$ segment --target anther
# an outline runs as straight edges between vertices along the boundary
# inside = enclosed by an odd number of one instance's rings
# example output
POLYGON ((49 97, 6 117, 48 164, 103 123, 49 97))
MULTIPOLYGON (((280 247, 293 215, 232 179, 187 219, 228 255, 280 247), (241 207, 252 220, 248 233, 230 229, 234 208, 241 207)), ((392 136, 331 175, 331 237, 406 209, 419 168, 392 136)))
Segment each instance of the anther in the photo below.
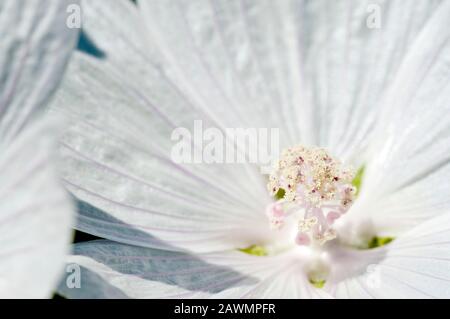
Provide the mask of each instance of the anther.
POLYGON ((336 238, 336 233, 332 226, 336 220, 346 213, 354 201, 356 189, 351 183, 355 174, 352 168, 344 165, 339 161, 331 156, 325 149, 313 147, 309 148, 298 146, 284 150, 272 173, 269 178, 268 189, 273 196, 280 190, 284 190, 284 198, 269 206, 267 213, 272 228, 279 229, 284 225, 286 216, 293 214, 301 214, 298 224, 298 233, 295 240, 298 245, 309 245, 316 242, 322 245, 328 241, 336 238))

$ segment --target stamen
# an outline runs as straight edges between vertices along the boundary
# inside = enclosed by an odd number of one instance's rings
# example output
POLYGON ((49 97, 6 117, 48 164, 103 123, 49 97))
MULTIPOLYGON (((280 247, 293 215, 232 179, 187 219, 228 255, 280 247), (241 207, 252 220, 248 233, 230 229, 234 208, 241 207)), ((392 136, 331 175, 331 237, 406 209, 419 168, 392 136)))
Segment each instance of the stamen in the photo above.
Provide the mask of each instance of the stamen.
POLYGON ((270 205, 267 209, 266 214, 269 219, 271 229, 279 229, 284 225, 284 221, 287 216, 287 215, 284 210, 282 205, 283 201, 279 201, 274 203, 270 205))
POLYGON ((309 148, 298 146, 284 150, 272 173, 269 178, 268 189, 271 195, 283 194, 283 197, 268 207, 267 213, 272 229, 280 229, 284 225, 286 217, 292 214, 303 214, 298 223, 298 233, 295 240, 298 245, 309 245, 316 243, 322 245, 328 241, 336 238, 336 232, 332 227, 335 221, 348 211, 354 200, 357 188, 352 185, 355 173, 352 168, 344 165, 339 161, 331 156, 325 149, 313 147, 309 148))

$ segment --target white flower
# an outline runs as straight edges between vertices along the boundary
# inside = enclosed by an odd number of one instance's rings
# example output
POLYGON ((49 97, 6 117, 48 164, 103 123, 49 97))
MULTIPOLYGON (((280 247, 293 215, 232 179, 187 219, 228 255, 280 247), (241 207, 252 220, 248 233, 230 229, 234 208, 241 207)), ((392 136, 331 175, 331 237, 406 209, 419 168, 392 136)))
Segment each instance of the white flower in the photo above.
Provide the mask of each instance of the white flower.
MULTIPOLYGON (((373 1, 205 1, 140 1, 137 7, 125 1, 84 1, 84 27, 86 33, 104 56, 98 58, 77 52, 54 107, 74 122, 61 141, 65 166, 63 174, 67 187, 81 202, 78 229, 108 239, 78 244, 70 260, 83 266, 81 289, 60 289, 68 297, 271 297, 284 298, 333 297, 450 297, 450 182, 449 147, 450 143, 449 86, 450 53, 448 20, 450 16, 450 1, 377 1, 382 23, 367 23, 373 1), (175 127, 190 127, 200 118, 206 127, 279 127, 283 149, 301 144, 323 146, 336 158, 355 167, 365 167, 362 187, 354 204, 339 221, 341 225, 336 232, 321 233, 323 244, 318 251, 294 245, 288 249, 293 237, 271 229, 265 211, 273 202, 266 189, 267 180, 253 165, 177 165, 170 160, 171 133, 175 127), (392 238, 393 242, 374 249, 354 248, 392 238), (269 256, 254 256, 237 250, 244 249, 258 255, 267 251, 269 256)), ((307 219, 299 226, 306 230, 318 223, 317 219, 307 219)))
POLYGON ((53 121, 43 119, 39 114, 58 85, 77 38, 77 32, 65 28, 67 1, 27 1, 7 0, 0 2, 0 28, 1 32, 0 57, 0 245, 0 298, 39 298, 50 297, 55 290, 62 270, 64 255, 68 252, 74 213, 71 201, 57 178, 55 161, 56 139, 56 127, 53 121))

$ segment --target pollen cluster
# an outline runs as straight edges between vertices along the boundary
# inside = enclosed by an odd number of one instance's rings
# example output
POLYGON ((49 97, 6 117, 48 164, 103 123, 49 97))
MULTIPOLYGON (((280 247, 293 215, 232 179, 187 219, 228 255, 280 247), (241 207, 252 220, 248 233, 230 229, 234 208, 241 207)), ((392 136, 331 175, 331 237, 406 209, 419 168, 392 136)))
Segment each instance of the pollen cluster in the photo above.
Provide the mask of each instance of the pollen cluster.
POLYGON ((268 208, 268 217, 273 228, 281 228, 287 216, 293 214, 303 214, 298 223, 298 234, 296 240, 298 244, 303 245, 315 242, 322 244, 336 237, 336 233, 331 227, 335 220, 347 211, 355 200, 356 188, 351 184, 356 172, 351 167, 343 165, 340 161, 332 157, 324 148, 296 146, 284 150, 272 173, 269 178, 268 189, 273 196, 282 190, 285 194, 282 198, 268 208))

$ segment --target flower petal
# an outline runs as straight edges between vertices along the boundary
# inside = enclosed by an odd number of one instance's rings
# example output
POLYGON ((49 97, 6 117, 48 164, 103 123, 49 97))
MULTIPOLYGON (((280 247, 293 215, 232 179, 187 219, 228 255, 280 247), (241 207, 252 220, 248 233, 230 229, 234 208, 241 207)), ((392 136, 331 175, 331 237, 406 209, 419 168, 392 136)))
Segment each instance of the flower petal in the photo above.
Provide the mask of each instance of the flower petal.
POLYGON ((414 228, 388 245, 371 251, 358 251, 341 258, 341 262, 346 270, 359 268, 360 274, 341 272, 335 281, 341 281, 336 283, 332 289, 337 297, 342 298, 450 298, 450 227, 450 213, 445 213, 414 228), (360 267, 362 263, 365 267, 360 267))
POLYGON ((350 213, 356 213, 372 216, 380 235, 394 236, 450 208, 449 194, 450 188, 448 181, 450 177, 450 120, 449 115, 450 85, 448 85, 448 75, 450 71, 450 50, 448 20, 450 16, 450 3, 444 2, 421 31, 405 59, 391 88, 383 101, 384 106, 380 123, 375 134, 376 139, 371 149, 371 158, 366 167, 360 199, 350 213))
POLYGON ((38 124, 31 124, 29 128, 24 129, 10 145, 3 150, 0 160, 0 169, 2 173, 0 177, 0 243, 0 298, 37 298, 50 297, 53 290, 56 286, 62 265, 64 256, 68 251, 73 221, 73 209, 70 199, 58 181, 53 152, 55 148, 55 125, 40 120, 38 124))
MULTIPOLYGON (((313 292, 309 284, 305 287, 301 287, 305 280, 301 280, 300 272, 295 272, 293 263, 287 259, 287 263, 280 263, 279 257, 260 257, 250 256, 240 252, 228 252, 194 255, 184 252, 172 252, 125 245, 103 240, 99 240, 75 245, 75 255, 70 257, 68 263, 79 264, 81 271, 80 289, 70 289, 65 280, 61 283, 59 291, 62 295, 73 298, 109 298, 113 297, 150 298, 267 298, 294 298, 310 296, 313 292), (283 272, 276 272, 281 268, 290 270, 283 272)), ((320 292, 315 292, 315 297, 319 296, 320 292)))
POLYGON ((60 1, 45 0, 37 2, 7 0, 0 3, 0 28, 2 32, 2 42, 0 50, 0 134, 2 142, 8 143, 20 132, 26 123, 30 121, 33 113, 44 106, 53 92, 59 84, 71 51, 75 45, 78 33, 78 29, 69 29, 66 25, 68 4, 77 4, 77 1, 68 0, 60 1))
POLYGON ((169 3, 146 1, 138 2, 142 9, 149 34, 150 46, 158 48, 160 64, 165 68, 175 82, 195 98, 205 101, 214 112, 216 116, 229 118, 233 124, 238 123, 246 127, 279 127, 282 138, 282 146, 290 146, 299 141, 302 135, 308 134, 297 121, 307 121, 306 116, 298 112, 303 99, 302 92, 303 80, 299 64, 301 60, 298 39, 300 26, 297 20, 301 2, 283 1, 279 2, 267 1, 225 1, 196 0, 198 1, 173 1, 169 3))
MULTIPOLYGON (((69 73, 63 84, 63 89, 54 103, 54 109, 68 116, 74 123, 62 139, 62 153, 65 159, 64 178, 69 189, 82 201, 102 210, 107 214, 86 214, 82 211, 79 229, 110 239, 143 246, 160 247, 156 241, 142 242, 131 229, 147 232, 183 248, 207 250, 238 248, 261 242, 267 238, 268 224, 264 215, 265 205, 270 202, 265 186, 265 180, 255 165, 234 164, 180 165, 173 162, 170 155, 174 142, 170 137, 175 127, 191 128, 195 119, 203 120, 204 127, 245 126, 243 122, 215 112, 231 110, 223 97, 198 101, 198 97, 175 78, 167 65, 144 36, 142 21, 135 7, 127 2, 88 1, 84 2, 84 31, 105 56, 98 58, 79 53, 74 56, 69 73), (125 21, 119 27, 116 20, 125 21)), ((195 89, 195 94, 217 92, 217 88, 209 89, 209 79, 205 79, 201 90, 195 89)))
POLYGON ((343 1, 311 0, 306 2, 299 19, 304 24, 302 37, 305 49, 303 63, 307 84, 307 94, 310 99, 311 128, 316 133, 313 143, 326 147, 342 159, 353 161, 359 164, 365 162, 364 153, 374 125, 382 105, 379 101, 399 71, 400 64, 411 50, 417 36, 433 12, 437 10, 439 1, 430 1, 415 3, 398 0, 390 1, 343 1))

